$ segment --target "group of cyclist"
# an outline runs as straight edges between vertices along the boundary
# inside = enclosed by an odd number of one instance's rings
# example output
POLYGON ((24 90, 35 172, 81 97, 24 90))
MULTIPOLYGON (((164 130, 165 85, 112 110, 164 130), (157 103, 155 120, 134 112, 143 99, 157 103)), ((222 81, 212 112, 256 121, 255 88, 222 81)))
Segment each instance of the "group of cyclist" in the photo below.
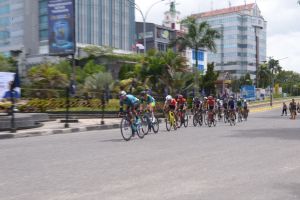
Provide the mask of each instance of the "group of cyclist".
POLYGON ((243 118, 249 113, 248 103, 246 99, 241 98, 235 99, 231 96, 228 98, 224 98, 223 100, 214 98, 213 96, 203 97, 203 101, 201 101, 199 97, 195 97, 193 100, 192 111, 193 113, 200 112, 204 112, 208 111, 208 113, 210 113, 214 116, 218 116, 219 120, 222 116, 222 115, 227 116, 231 114, 236 118, 236 114, 240 114, 243 118))
MULTIPOLYGON (((218 116, 222 117, 222 115, 227 116, 231 114, 236 118, 236 114, 240 114, 243 116, 248 115, 249 110, 247 100, 240 98, 236 99, 231 96, 228 98, 221 99, 217 99, 212 96, 207 96, 209 97, 204 97, 201 101, 200 97, 194 97, 192 104, 192 113, 201 112, 206 112, 206 111, 214 116, 218 116)), ((155 98, 146 91, 141 91, 139 98, 130 94, 128 94, 124 91, 120 91, 120 113, 123 112, 123 106, 126 105, 127 107, 127 112, 130 111, 133 119, 138 122, 138 110, 142 111, 143 109, 148 110, 151 114, 153 120, 154 118, 154 110, 156 103, 155 98)), ((167 113, 170 111, 174 112, 176 121, 177 122, 179 121, 177 113, 180 111, 186 112, 187 108, 187 100, 180 93, 173 98, 170 94, 165 97, 165 102, 163 108, 164 112, 167 113)))

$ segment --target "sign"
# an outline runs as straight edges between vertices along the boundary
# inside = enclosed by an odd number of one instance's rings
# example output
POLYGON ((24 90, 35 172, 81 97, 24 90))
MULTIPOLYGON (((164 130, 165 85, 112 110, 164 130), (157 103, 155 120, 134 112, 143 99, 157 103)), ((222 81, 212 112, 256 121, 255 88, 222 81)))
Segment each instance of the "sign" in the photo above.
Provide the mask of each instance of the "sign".
POLYGON ((75 9, 74 0, 48 0, 48 23, 49 55, 67 55, 74 54, 75 52, 75 9))
POLYGON ((251 100, 256 100, 256 90, 255 86, 249 85, 243 85, 245 86, 241 86, 241 95, 244 99, 251 100))
POLYGON ((15 73, 7 72, 0 72, 0 100, 3 99, 4 96, 6 92, 10 90, 9 85, 10 82, 14 80, 15 73))
MULTIPOLYGON (((145 39, 149 38, 153 38, 153 32, 146 32, 145 35, 145 39)), ((138 34, 138 39, 144 39, 144 35, 143 37, 144 33, 143 32, 138 34)))

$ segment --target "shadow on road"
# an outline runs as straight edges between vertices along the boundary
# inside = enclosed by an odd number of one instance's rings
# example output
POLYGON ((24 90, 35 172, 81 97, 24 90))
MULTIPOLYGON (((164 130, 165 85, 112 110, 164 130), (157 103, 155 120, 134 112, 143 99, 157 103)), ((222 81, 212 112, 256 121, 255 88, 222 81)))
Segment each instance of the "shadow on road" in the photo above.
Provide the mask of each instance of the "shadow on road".
POLYGON ((110 139, 106 140, 102 140, 99 142, 122 142, 122 143, 127 141, 123 140, 125 139, 110 139))
POLYGON ((277 190, 284 190, 289 191, 292 196, 296 199, 300 199, 300 185, 299 183, 295 183, 285 184, 280 183, 278 184, 277 184, 273 187, 277 190))
POLYGON ((239 132, 226 137, 246 138, 276 138, 286 140, 300 140, 300 135, 299 128, 280 128, 278 129, 260 129, 240 130, 234 130, 231 132, 239 132))

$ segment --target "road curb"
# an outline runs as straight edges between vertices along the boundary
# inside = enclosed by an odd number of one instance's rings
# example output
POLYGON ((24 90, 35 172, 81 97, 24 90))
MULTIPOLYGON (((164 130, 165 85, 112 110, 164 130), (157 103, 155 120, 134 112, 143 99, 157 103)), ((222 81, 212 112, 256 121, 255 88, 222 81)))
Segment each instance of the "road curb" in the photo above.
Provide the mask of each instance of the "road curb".
POLYGON ((44 130, 39 131, 35 131, 19 133, 6 133, 0 134, 0 140, 3 139, 22 138, 29 137, 42 136, 60 134, 65 134, 82 132, 86 131, 105 130, 116 129, 120 127, 120 124, 114 124, 110 125, 97 125, 82 127, 76 128, 58 129, 50 130, 42 131, 44 130))

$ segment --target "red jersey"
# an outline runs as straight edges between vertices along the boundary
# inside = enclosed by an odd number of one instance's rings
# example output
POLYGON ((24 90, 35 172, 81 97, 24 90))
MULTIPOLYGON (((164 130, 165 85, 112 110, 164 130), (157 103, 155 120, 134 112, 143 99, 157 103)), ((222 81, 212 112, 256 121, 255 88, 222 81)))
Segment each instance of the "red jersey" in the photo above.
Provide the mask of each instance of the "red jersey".
POLYGON ((214 106, 215 104, 215 103, 214 99, 208 99, 207 103, 208 103, 209 106, 214 106))
POLYGON ((170 102, 166 101, 166 104, 173 106, 176 106, 177 102, 175 99, 172 99, 170 102))
POLYGON ((178 104, 181 105, 186 103, 186 99, 184 98, 180 99, 177 99, 178 104))

